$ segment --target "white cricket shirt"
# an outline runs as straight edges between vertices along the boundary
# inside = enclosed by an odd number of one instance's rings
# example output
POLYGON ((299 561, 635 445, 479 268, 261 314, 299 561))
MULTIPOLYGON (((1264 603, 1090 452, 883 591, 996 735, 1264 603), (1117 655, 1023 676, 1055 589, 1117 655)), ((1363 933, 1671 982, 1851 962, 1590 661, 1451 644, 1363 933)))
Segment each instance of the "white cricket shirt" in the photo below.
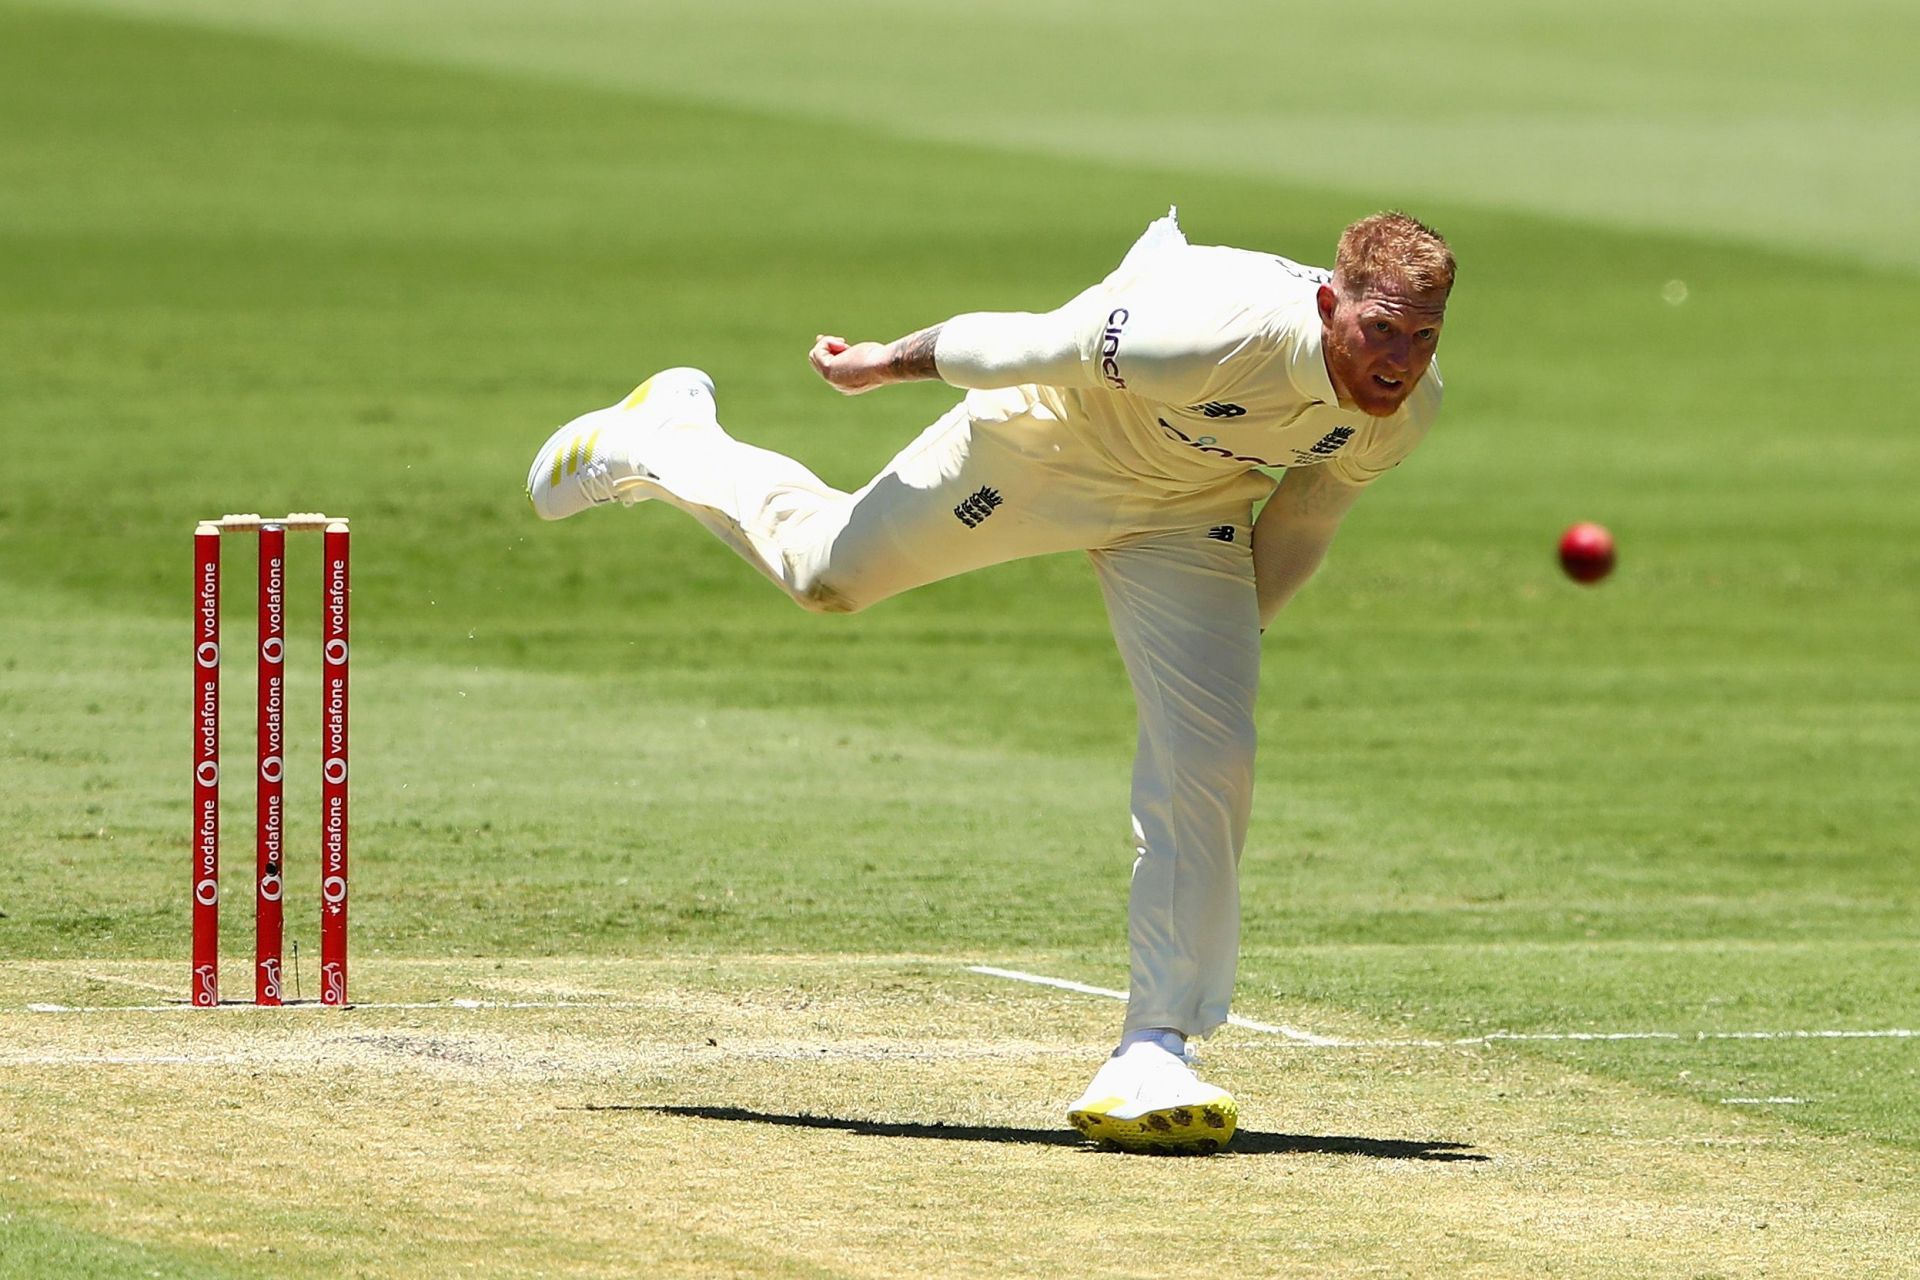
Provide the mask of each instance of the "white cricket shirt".
POLYGON ((978 389, 968 398, 991 416, 1004 416, 1019 400, 1084 429, 1079 434, 1114 465, 1173 490, 1209 487, 1252 470, 1327 464, 1347 483, 1367 484, 1399 463, 1423 439, 1439 412, 1443 388, 1437 366, 1431 367, 1396 414, 1382 419, 1340 406, 1325 367, 1316 293, 1332 273, 1270 254, 1186 243, 1171 214, 1152 224, 1115 272, 1056 311, 1042 315, 976 313, 947 322, 935 358, 945 380, 978 389))

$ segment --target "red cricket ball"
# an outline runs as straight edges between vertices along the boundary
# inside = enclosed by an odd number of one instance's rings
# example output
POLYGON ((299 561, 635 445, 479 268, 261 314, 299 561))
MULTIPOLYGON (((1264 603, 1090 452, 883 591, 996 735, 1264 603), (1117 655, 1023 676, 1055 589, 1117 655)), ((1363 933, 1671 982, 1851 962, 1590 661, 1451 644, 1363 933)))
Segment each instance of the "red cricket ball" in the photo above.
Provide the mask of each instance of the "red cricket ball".
POLYGON ((1560 539, 1558 552, 1561 565, 1569 577, 1582 584, 1596 583, 1608 576, 1615 566, 1615 544, 1612 536, 1606 528, 1596 523, 1582 522, 1569 527, 1560 539))

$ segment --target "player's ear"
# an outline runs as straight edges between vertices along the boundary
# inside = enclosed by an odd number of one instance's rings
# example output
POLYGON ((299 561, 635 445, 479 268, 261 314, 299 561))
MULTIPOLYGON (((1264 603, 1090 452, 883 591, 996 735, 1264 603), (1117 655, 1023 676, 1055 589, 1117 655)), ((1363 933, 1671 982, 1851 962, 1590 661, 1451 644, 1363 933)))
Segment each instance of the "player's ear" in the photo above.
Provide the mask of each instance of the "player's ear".
POLYGON ((1316 297, 1319 314, 1324 324, 1331 324, 1337 311, 1338 296, 1334 288, 1328 284, 1323 284, 1318 287, 1316 297))

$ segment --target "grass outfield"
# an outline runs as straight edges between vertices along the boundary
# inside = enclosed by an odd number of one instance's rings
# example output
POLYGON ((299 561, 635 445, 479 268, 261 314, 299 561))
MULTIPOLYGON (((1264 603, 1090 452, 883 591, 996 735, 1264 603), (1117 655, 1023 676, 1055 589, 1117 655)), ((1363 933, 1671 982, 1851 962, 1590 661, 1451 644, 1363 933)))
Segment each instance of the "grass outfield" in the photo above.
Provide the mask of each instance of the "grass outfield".
MULTIPOLYGON (((1920 1028, 1916 489, 1920 450, 1905 419, 1920 379, 1890 336, 1920 331, 1909 192, 1883 158, 1920 100, 1867 73, 1836 87, 1824 67, 1896 48, 1885 25, 1768 11, 1685 84, 1656 71, 1708 36, 1675 16, 1630 120, 1588 109, 1623 92, 1624 50, 1478 84, 1454 71, 1423 84, 1435 134, 1400 186, 1366 166, 1256 167, 1188 143, 1217 74, 1181 34, 1112 133, 1086 127, 1062 84, 987 105, 966 139, 953 112, 986 48, 1024 66, 1074 30, 996 7, 862 90, 832 75, 838 48, 757 9, 762 25, 580 1, 536 31, 493 3, 450 25, 443 6, 0 3, 0 412, 14 466, 0 509, 0 1275, 570 1274, 1137 1274, 1145 1257, 1248 1272, 1535 1274, 1902 1274, 1920 1201, 1920 1039, 1731 1038, 1740 1033, 1920 1028), (1241 1098, 1248 1137, 1234 1156, 1196 1163, 1109 1159, 1079 1148, 1059 1120, 1117 1025, 1117 1003, 970 974, 982 963, 1120 986, 1132 708, 1088 569, 1073 556, 1002 566, 838 620, 800 614, 676 512, 647 508, 540 526, 519 494, 527 458, 553 424, 676 362, 712 370, 729 427, 854 485, 952 397, 931 386, 844 401, 810 379, 803 351, 819 328, 890 337, 962 309, 1049 306, 1105 273, 1146 221, 1177 201, 1191 237, 1320 258, 1352 215, 1405 201, 1449 232, 1464 266, 1444 352, 1449 410, 1429 442, 1355 512, 1325 570, 1268 640, 1239 1012, 1356 1044, 1313 1047, 1241 1027, 1217 1038, 1208 1070, 1241 1098), (184 993, 188 534, 200 514, 326 507, 355 518, 355 1011, 29 1013, 28 1005, 148 1005, 184 993), (1615 528, 1622 571, 1593 592, 1556 577, 1552 538, 1580 517, 1615 528), (1763 98, 1802 123, 1773 176, 1736 146, 1687 164, 1763 98), (1551 127, 1598 139, 1579 183, 1498 143, 1551 127), (692 74, 661 31, 683 18, 713 74, 692 74), (1672 1032, 1674 1039, 1483 1039, 1492 1034, 1672 1032), (461 997, 561 1008, 377 1008, 461 997)), ((312 848, 317 550, 294 539, 292 849, 312 848)), ((1479 3, 1461 22, 1506 69, 1583 30, 1479 3)), ((1298 104, 1234 81, 1216 102, 1268 139, 1298 104)), ((248 631, 250 555, 233 548, 229 640, 248 631)), ((247 862, 250 797, 229 786, 228 870, 247 862)), ((228 751, 246 751, 250 681, 229 671, 228 751)), ((244 907, 229 909, 226 986, 245 987, 244 907)), ((288 905, 313 981, 313 892, 288 905)), ((1393 125, 1392 104, 1355 114, 1351 138, 1393 125)))

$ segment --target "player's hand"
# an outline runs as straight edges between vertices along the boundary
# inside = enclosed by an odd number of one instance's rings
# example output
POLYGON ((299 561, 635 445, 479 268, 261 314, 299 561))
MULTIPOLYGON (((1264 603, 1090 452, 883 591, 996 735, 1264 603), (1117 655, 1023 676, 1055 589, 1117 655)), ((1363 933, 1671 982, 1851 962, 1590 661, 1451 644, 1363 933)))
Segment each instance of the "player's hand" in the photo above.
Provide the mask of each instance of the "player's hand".
POLYGON ((850 344, 841 336, 819 335, 809 353, 809 360, 816 372, 831 386, 846 395, 855 395, 886 384, 885 361, 886 348, 881 344, 873 342, 850 344))

